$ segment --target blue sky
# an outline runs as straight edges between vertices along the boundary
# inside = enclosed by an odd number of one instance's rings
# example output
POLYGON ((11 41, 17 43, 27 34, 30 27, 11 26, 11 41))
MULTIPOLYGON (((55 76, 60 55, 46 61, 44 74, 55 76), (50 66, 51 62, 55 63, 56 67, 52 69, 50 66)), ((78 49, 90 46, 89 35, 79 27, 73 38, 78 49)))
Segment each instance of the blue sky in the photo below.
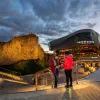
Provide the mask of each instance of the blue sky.
POLYGON ((27 33, 32 32, 35 34, 39 36, 39 41, 41 45, 44 49, 46 52, 48 49, 48 42, 52 40, 56 39, 71 33, 77 30, 78 30, 86 28, 93 29, 99 33, 100 33, 100 0, 0 0, 0 41, 7 41, 14 37, 15 36, 23 35, 24 34, 29 34, 27 33))

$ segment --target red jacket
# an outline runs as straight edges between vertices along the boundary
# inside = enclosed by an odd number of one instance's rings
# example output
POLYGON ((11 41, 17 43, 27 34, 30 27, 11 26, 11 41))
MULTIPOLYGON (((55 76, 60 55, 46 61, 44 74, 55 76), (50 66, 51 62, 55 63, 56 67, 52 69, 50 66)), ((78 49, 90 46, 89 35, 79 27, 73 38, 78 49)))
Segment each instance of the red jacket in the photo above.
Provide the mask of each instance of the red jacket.
POLYGON ((52 60, 54 59, 50 60, 49 64, 52 72, 53 74, 55 72, 56 66, 54 66, 54 60, 52 60))
POLYGON ((72 68, 74 64, 74 62, 72 56, 66 56, 64 59, 64 65, 63 63, 64 69, 64 70, 68 70, 72 69, 72 68))

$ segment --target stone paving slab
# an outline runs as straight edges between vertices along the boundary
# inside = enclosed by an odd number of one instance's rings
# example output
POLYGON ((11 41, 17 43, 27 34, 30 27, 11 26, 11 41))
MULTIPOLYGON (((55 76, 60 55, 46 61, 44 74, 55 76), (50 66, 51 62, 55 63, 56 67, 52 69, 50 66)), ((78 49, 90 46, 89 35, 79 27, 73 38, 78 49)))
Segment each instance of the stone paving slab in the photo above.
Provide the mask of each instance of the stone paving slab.
POLYGON ((66 90, 64 87, 64 84, 60 87, 56 89, 41 90, 37 91, 22 93, 5 94, 0 94, 0 100, 100 100, 100 76, 99 78, 100 74, 100 69, 94 73, 90 75, 85 78, 79 80, 79 84, 76 84, 74 81, 74 85, 72 91, 71 89, 67 91, 66 90))
POLYGON ((41 90, 37 91, 22 93, 5 94, 1 94, 0 96, 0 100, 68 100, 66 99, 70 100, 70 98, 73 100, 80 100, 78 94, 79 96, 79 92, 76 92, 84 89, 89 89, 87 88, 91 85, 88 83, 88 84, 84 82, 85 83, 80 83, 77 85, 74 84, 73 90, 69 89, 71 90, 65 91, 67 90, 63 87, 65 86, 63 85, 60 87, 56 89, 43 90, 39 91, 41 90))
POLYGON ((100 86, 98 91, 94 86, 89 86, 90 84, 85 87, 84 88, 83 84, 80 84, 75 86, 74 85, 73 89, 70 89, 66 91, 67 90, 63 87, 56 89, 52 89, 40 91, 23 93, 7 94, 0 95, 0 100, 100 100, 100 86))

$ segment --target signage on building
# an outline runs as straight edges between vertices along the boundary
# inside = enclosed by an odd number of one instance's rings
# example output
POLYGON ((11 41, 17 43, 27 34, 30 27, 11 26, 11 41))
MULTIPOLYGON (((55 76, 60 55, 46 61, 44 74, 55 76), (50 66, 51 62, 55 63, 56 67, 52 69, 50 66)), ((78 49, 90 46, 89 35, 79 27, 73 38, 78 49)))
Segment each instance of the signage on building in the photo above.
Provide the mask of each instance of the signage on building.
POLYGON ((78 41, 77 44, 93 44, 95 42, 93 41, 78 41))

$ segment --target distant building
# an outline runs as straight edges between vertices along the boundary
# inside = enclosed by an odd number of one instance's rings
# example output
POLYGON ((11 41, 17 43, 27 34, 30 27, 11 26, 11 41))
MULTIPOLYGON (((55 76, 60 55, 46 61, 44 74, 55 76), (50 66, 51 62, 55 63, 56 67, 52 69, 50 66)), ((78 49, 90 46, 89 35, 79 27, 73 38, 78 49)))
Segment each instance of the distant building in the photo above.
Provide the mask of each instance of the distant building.
POLYGON ((44 61, 49 64, 49 62, 52 58, 54 55, 54 53, 49 53, 45 52, 44 61))
POLYGON ((77 56, 77 57, 81 56, 79 57, 90 56, 99 56, 100 46, 100 35, 98 33, 91 29, 83 29, 78 31, 77 31, 64 37, 60 38, 50 42, 49 45, 50 50, 53 50, 57 53, 59 53, 59 55, 64 56, 65 51, 70 50, 75 57, 77 56))

